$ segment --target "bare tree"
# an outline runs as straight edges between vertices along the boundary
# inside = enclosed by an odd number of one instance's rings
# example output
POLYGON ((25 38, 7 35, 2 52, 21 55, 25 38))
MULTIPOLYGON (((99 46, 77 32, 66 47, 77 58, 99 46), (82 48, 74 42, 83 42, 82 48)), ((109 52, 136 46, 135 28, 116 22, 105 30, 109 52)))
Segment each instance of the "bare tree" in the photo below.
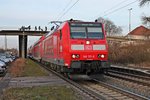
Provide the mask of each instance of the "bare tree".
POLYGON ((144 6, 145 5, 150 3, 150 0, 140 0, 140 7, 144 6))
POLYGON ((142 20, 143 24, 148 25, 150 26, 150 17, 142 16, 142 20))
MULTIPOLYGON (((143 24, 150 26, 150 16, 142 16, 142 20, 143 24)), ((141 7, 145 6, 145 5, 150 3, 150 0, 140 0, 140 2, 139 6, 141 7)))
POLYGON ((98 17, 98 21, 103 23, 104 24, 107 35, 112 36, 110 35, 122 34, 122 28, 121 27, 114 24, 114 22, 110 21, 112 20, 102 18, 101 16, 99 19, 98 17))

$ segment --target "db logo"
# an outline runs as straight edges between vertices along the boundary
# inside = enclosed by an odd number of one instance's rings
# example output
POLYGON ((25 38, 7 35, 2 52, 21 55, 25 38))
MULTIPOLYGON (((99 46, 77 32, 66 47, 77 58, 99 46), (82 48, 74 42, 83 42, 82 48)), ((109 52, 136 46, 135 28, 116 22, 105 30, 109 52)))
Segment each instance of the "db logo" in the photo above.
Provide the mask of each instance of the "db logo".
POLYGON ((85 45, 85 50, 92 50, 92 45, 85 45))

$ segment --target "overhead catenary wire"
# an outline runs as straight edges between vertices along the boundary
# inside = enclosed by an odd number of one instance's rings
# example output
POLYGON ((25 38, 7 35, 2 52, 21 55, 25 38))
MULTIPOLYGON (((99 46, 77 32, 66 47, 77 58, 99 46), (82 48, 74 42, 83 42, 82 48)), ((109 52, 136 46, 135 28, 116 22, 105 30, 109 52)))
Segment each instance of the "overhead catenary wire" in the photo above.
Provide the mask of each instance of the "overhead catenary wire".
POLYGON ((60 12, 56 18, 57 21, 58 19, 69 6, 72 2, 74 0, 70 0, 63 9, 62 12, 60 12))
POLYGON ((103 12, 106 13, 114 9, 115 8, 116 8, 123 3, 127 2, 129 0, 124 0, 120 2, 114 6, 113 6, 107 10, 103 12))
POLYGON ((59 20, 66 14, 70 11, 68 10, 71 10, 79 1, 80 0, 75 0, 77 1, 73 3, 73 5, 68 8, 58 19, 59 20))
POLYGON ((123 6, 112 11, 103 15, 103 17, 109 15, 118 11, 132 4, 137 2, 139 0, 136 0, 132 2, 127 4, 128 5, 123 6))
POLYGON ((66 6, 65 6, 63 10, 64 12, 66 8, 70 5, 73 0, 70 0, 66 6))

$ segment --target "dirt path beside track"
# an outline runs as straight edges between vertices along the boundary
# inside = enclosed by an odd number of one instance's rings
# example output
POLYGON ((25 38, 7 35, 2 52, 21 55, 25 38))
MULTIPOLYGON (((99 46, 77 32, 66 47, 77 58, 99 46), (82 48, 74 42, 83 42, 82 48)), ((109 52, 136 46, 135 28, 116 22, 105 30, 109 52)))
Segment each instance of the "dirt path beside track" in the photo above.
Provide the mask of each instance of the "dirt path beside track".
POLYGON ((4 89, 8 87, 11 77, 10 77, 8 72, 5 76, 0 78, 0 98, 1 100, 1 96, 2 94, 4 89))

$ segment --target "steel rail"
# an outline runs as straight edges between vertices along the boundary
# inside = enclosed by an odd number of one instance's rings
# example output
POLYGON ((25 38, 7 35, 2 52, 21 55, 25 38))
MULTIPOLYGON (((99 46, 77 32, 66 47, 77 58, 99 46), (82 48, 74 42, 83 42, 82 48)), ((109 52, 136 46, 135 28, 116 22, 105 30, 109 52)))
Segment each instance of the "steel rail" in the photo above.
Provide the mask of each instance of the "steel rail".
POLYGON ((110 69, 107 70, 110 71, 117 71, 126 73, 130 74, 128 73, 133 74, 139 76, 139 75, 143 77, 148 77, 150 80, 150 75, 149 70, 145 70, 132 68, 128 67, 119 66, 111 65, 110 69))
MULTIPOLYGON (((113 77, 121 79, 128 81, 130 81, 136 83, 141 84, 145 86, 149 86, 150 88, 150 83, 138 80, 136 79, 139 79, 139 78, 140 77, 133 76, 135 75, 131 76, 133 75, 127 75, 129 74, 125 75, 127 74, 117 73, 117 74, 114 72, 109 72, 104 74, 107 76, 113 77), (122 75, 123 75, 126 77, 120 76, 122 75), (116 75, 114 75, 115 73, 116 75), (118 74, 122 74, 120 75, 118 74)), ((140 78, 143 80, 147 81, 147 79, 140 78)), ((149 78, 149 80, 150 80, 150 79, 149 78)))
POLYGON ((141 75, 136 74, 138 73, 127 72, 123 72, 115 70, 108 70, 108 72, 110 72, 124 75, 135 77, 147 80, 150 80, 150 77, 143 75, 145 76, 141 75))
POLYGON ((123 89, 112 85, 101 81, 96 79, 92 79, 95 81, 105 86, 105 87, 109 87, 118 91, 119 91, 124 94, 128 94, 129 96, 138 98, 144 100, 149 100, 150 98, 148 98, 144 96, 134 93, 130 91, 126 90, 123 89))

